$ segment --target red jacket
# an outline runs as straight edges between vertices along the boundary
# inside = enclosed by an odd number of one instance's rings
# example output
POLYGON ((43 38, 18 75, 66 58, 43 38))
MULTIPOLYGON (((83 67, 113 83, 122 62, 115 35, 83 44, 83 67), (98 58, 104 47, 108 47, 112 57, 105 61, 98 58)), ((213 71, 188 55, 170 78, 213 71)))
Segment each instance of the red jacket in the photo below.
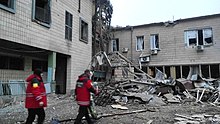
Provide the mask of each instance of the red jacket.
POLYGON ((97 91, 93 88, 92 84, 92 80, 91 80, 88 78, 90 77, 85 74, 84 74, 80 76, 79 77, 76 83, 75 93, 76 97, 76 102, 77 100, 78 105, 83 106, 89 106, 90 104, 90 92, 92 92, 96 94, 97 94, 97 91))
POLYGON ((26 91, 26 95, 25 106, 27 108, 42 108, 47 106, 47 102, 46 91, 44 84, 41 78, 41 77, 38 76, 34 74, 30 75, 26 80, 28 82, 26 91), (42 102, 44 103, 43 106, 40 106, 39 103, 42 102))

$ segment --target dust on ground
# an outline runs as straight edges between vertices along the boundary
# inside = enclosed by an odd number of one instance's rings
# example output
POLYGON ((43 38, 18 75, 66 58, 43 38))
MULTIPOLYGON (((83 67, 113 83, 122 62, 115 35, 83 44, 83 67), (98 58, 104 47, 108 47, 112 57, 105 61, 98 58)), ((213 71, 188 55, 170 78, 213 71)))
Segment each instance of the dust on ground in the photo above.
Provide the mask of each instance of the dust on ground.
MULTIPOLYGON (((194 121, 199 119, 192 120, 191 115, 206 115, 204 120, 197 121, 201 124, 206 124, 208 123, 213 124, 219 121, 214 120, 219 118, 216 116, 220 116, 220 109, 218 106, 214 106, 208 103, 204 103, 188 102, 186 102, 175 104, 168 103, 164 105, 156 105, 142 104, 134 102, 129 102, 122 106, 126 106, 128 108, 127 110, 113 109, 110 104, 104 107, 102 106, 95 106, 96 111, 98 115, 109 114, 113 114, 112 116, 107 117, 103 117, 95 121, 96 124, 177 124, 178 122, 176 121, 177 115, 186 116, 189 120, 194 121), (114 115, 114 114, 123 113, 135 111, 139 110, 143 110, 148 108, 149 110, 153 109, 155 111, 136 112, 128 114, 114 115), (215 116, 216 118, 209 118, 215 116)), ((48 94, 48 106, 45 110, 46 116, 45 124, 50 124, 52 118, 55 118, 59 120, 66 120, 72 118, 72 119, 76 117, 78 109, 78 106, 72 96, 64 95, 48 94)), ((20 101, 0 108, 0 120, 1 124, 15 124, 19 122, 25 121, 27 115, 27 111, 24 107, 24 102, 20 101)), ((75 121, 69 121, 67 122, 61 122, 64 124, 71 124, 75 121)))

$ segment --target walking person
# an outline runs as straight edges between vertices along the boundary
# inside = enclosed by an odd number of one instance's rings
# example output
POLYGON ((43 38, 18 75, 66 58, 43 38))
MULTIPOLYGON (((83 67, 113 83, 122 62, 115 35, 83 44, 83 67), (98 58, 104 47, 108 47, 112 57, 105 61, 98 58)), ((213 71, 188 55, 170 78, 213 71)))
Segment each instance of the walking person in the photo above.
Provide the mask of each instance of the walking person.
POLYGON ((37 123, 38 124, 43 124, 43 123, 45 119, 45 114, 44 107, 47 107, 47 101, 46 90, 43 82, 42 75, 42 71, 39 69, 35 69, 33 74, 29 76, 26 80, 28 82, 26 92, 25 106, 28 110, 28 116, 26 120, 26 124, 32 124, 34 122, 36 114, 38 116, 37 123))
POLYGON ((98 92, 92 85, 92 79, 91 81, 92 73, 89 71, 91 70, 85 70, 84 73, 79 76, 77 81, 76 84, 75 92, 77 104, 79 105, 79 109, 77 117, 74 124, 81 124, 81 121, 84 116, 85 116, 88 124, 93 124, 93 123, 89 115, 89 111, 88 110, 90 106, 90 92, 94 93, 96 96, 98 93, 98 92))

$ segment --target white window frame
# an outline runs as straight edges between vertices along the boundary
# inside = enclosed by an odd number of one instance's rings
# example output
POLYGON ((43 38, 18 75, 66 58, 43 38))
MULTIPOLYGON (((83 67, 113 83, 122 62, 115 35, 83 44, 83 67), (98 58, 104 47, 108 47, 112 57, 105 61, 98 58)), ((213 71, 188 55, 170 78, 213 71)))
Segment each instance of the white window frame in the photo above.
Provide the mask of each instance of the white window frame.
POLYGON ((144 36, 137 36, 136 39, 136 51, 143 51, 144 49, 144 36))
POLYGON ((209 45, 213 45, 213 35, 212 28, 204 28, 204 29, 200 29, 188 30, 184 31, 184 35, 185 45, 186 48, 192 48, 196 46, 203 45, 207 46, 209 45), (203 39, 202 44, 199 44, 199 33, 197 32, 201 31, 202 30, 202 37, 203 35, 202 41, 203 39), (209 44, 206 40, 206 38, 211 38, 211 42, 209 44), (193 44, 192 42, 190 45, 189 41, 190 39, 194 39, 195 40, 193 44))
POLYGON ((159 35, 157 34, 151 34, 150 37, 150 44, 151 50, 158 50, 159 48, 159 35), (157 36, 157 40, 156 38, 157 36))
POLYGON ((67 11, 65 13, 65 39, 71 41, 72 41, 72 29, 73 15, 67 11))

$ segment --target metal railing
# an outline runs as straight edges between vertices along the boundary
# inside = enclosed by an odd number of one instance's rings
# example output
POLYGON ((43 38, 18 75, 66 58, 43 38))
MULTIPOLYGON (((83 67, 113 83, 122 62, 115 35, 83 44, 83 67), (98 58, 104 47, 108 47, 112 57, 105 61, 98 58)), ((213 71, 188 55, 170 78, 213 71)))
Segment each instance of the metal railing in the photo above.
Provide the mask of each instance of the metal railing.
MULTIPOLYGON (((27 84, 27 82, 23 80, 10 80, 8 81, 0 81, 0 96, 13 95, 25 95, 26 88, 27 84)), ((55 92, 55 82, 49 82, 51 83, 47 82, 49 83, 45 83, 46 92, 49 93, 55 92)))

